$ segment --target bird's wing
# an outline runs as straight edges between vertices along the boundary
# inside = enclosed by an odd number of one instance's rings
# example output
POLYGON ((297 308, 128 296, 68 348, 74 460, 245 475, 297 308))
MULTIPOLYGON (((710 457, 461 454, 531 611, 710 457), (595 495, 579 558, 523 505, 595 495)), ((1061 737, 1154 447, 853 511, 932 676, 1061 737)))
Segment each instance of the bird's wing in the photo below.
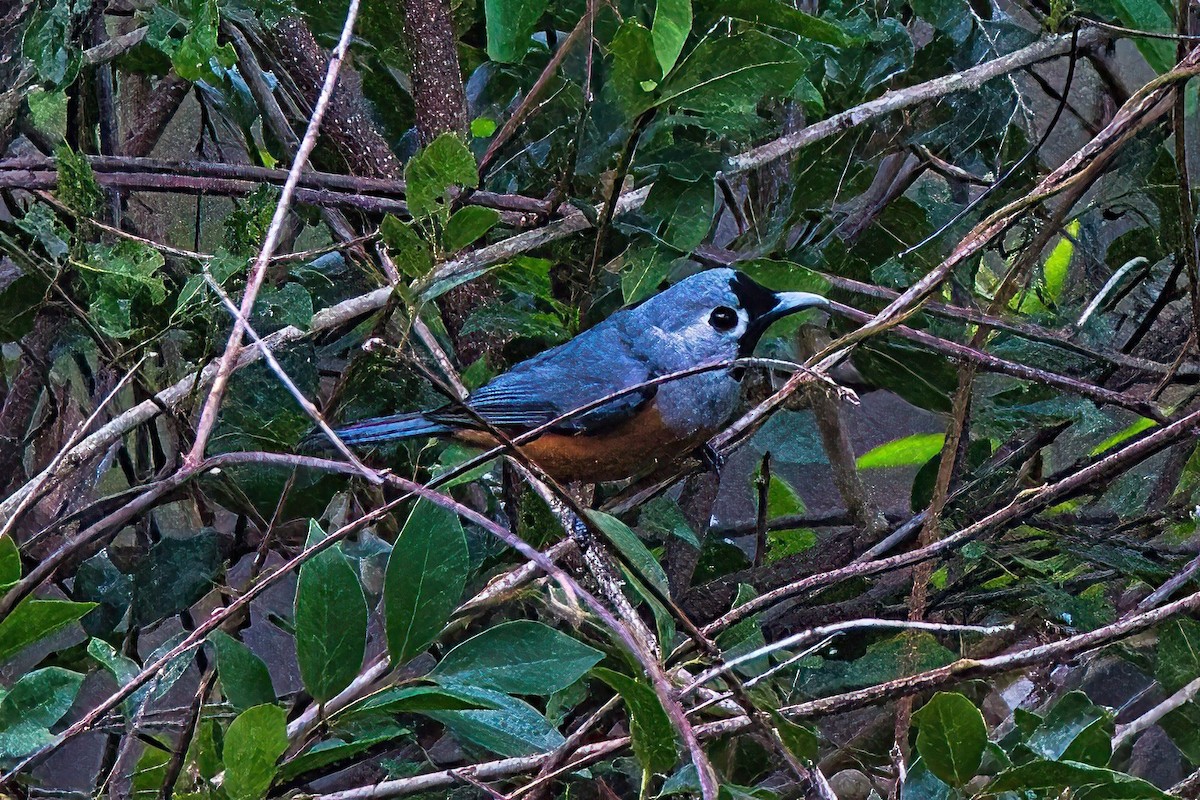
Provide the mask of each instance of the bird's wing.
MULTIPOLYGON (((477 415, 488 423, 501 428, 527 430, 544 425, 567 413, 644 382, 650 377, 649 367, 632 350, 616 320, 610 320, 558 347, 520 364, 473 393, 466 401, 472 414, 453 404, 426 415, 429 419, 442 423, 478 427, 477 415)), ((593 433, 627 420, 655 396, 657 386, 649 386, 621 395, 554 425, 552 430, 565 433, 593 433)))

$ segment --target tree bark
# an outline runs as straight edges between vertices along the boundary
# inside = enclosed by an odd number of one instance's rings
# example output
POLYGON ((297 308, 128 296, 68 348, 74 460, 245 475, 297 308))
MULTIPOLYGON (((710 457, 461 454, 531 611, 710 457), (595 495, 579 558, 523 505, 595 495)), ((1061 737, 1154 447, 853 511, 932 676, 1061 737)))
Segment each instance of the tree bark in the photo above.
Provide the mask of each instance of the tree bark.
POLYGON ((423 146, 444 132, 465 133, 467 128, 467 109, 450 10, 449 0, 400 0, 404 17, 405 36, 413 66, 411 75, 419 141, 423 146))

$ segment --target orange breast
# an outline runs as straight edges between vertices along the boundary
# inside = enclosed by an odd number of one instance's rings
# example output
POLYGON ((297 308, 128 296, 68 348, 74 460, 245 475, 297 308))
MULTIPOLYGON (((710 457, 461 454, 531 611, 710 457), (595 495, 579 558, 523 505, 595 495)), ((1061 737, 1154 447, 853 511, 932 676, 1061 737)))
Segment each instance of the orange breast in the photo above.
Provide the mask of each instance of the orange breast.
MULTIPOLYGON (((548 433, 520 446, 523 453, 558 481, 604 482, 623 479, 647 472, 660 464, 681 458, 703 443, 707 437, 705 430, 683 438, 670 432, 663 424, 661 416, 652 402, 628 421, 597 434, 567 435, 548 433)), ((454 438, 481 447, 494 447, 497 440, 489 434, 478 431, 459 431, 454 438)))

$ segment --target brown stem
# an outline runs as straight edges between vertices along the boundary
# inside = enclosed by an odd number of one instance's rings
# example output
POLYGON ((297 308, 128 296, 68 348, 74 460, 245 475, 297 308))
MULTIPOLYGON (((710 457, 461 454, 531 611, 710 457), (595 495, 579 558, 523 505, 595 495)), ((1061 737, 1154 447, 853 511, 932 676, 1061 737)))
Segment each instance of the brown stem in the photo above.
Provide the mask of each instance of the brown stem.
POLYGON ((403 16, 405 37, 413 66, 411 74, 413 99, 416 109, 418 138, 421 144, 427 144, 441 134, 447 132, 465 134, 467 127, 467 107, 457 52, 457 43, 448 0, 393 0, 403 16))

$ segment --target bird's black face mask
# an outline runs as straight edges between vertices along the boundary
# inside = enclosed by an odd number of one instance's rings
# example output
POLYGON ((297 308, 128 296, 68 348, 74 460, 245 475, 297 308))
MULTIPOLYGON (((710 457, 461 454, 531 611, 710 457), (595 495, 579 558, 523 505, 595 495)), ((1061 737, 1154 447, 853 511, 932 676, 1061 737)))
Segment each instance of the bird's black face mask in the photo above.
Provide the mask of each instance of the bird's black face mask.
POLYGON ((746 311, 749 319, 747 327, 739 342, 738 357, 747 357, 751 355, 763 335, 774 322, 786 316, 808 308, 828 306, 828 301, 819 295, 803 292, 775 292, 763 286, 741 272, 736 273, 730 281, 730 288, 736 296, 742 309, 746 311))

